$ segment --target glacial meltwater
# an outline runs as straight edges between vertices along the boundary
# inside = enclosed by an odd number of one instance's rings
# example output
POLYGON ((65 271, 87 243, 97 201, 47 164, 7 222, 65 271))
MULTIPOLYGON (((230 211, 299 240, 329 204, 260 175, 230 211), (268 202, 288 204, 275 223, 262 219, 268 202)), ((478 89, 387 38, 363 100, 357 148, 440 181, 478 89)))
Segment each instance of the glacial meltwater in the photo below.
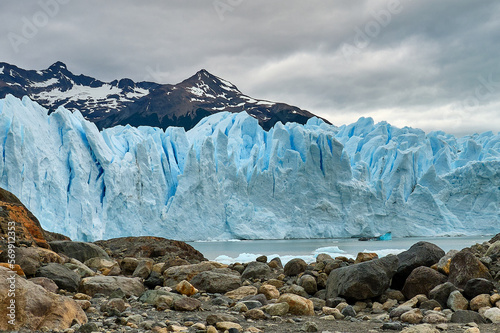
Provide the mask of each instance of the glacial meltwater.
POLYGON ((426 241, 437 245, 447 252, 452 249, 459 250, 491 239, 493 235, 485 236, 443 237, 436 237, 432 238, 424 237, 394 238, 388 241, 360 241, 356 238, 340 239, 306 239, 284 240, 243 240, 208 242, 189 242, 193 247, 202 253, 208 259, 227 264, 238 262, 243 263, 251 261, 262 255, 266 255, 270 261, 273 257, 280 257, 283 264, 293 258, 301 258, 308 262, 313 262, 318 254, 327 253, 333 257, 340 256, 355 258, 358 252, 375 252, 381 257, 390 254, 397 254, 406 250, 419 241, 426 241))

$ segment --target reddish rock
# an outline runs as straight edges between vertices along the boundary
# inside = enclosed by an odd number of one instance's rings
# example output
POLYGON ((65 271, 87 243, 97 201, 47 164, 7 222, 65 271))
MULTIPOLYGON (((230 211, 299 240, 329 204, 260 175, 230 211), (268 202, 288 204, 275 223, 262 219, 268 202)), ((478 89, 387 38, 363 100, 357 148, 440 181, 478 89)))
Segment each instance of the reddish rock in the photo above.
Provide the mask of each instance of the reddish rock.
POLYGON ((359 252, 355 260, 355 264, 372 260, 374 259, 378 259, 378 255, 375 253, 369 253, 359 252))
POLYGON ((0 263, 0 266, 7 268, 16 272, 18 275, 22 277, 26 277, 25 274, 20 266, 16 264, 2 263, 0 263))
POLYGON ((18 247, 22 244, 26 246, 39 246, 45 248, 50 248, 45 236, 45 232, 36 218, 21 202, 15 195, 5 190, 0 188, 0 240, 0 251, 5 251, 9 237, 9 232, 14 230, 15 236, 15 246, 18 247))

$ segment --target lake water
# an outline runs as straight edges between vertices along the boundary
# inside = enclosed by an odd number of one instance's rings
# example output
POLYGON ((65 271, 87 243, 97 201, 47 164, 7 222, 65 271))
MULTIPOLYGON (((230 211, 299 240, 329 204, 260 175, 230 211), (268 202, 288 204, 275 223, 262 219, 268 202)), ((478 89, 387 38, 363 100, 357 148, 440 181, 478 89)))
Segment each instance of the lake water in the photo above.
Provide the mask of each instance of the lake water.
POLYGON ((406 250, 419 241, 428 241, 440 247, 446 252, 452 249, 460 250, 466 247, 489 240, 494 236, 483 236, 445 237, 436 237, 432 238, 426 237, 394 238, 389 241, 359 241, 355 239, 310 239, 288 240, 255 240, 233 241, 203 242, 189 242, 194 248, 203 253, 206 258, 227 264, 238 262, 242 263, 252 261, 261 255, 266 255, 268 260, 279 256, 284 264, 292 258, 301 258, 308 262, 313 262, 318 253, 326 253, 334 257, 342 255, 351 258, 355 258, 358 252, 375 252, 381 257, 390 254, 397 254, 406 250))

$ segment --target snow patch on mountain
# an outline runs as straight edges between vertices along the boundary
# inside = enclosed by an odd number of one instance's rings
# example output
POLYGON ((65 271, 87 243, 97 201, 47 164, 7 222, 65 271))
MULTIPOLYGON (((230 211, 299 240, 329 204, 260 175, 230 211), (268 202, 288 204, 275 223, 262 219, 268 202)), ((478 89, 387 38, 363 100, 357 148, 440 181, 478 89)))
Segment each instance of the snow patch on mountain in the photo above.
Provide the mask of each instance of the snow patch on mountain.
POLYGON ((65 234, 77 240, 92 240, 133 235, 153 235, 183 240, 317 238, 370 235, 392 231, 394 236, 427 236, 465 234, 492 234, 500 231, 500 135, 491 132, 459 138, 440 132, 425 133, 418 129, 394 127, 384 122, 375 124, 371 118, 362 118, 354 124, 337 127, 328 124, 317 118, 312 118, 304 125, 278 123, 268 131, 263 130, 256 119, 245 113, 221 112, 205 118, 189 131, 176 127, 166 128, 118 126, 100 131, 77 111, 73 113, 61 107, 51 113, 28 98, 19 99, 9 96, 0 101, 0 185, 18 196, 39 219, 44 228, 65 234))

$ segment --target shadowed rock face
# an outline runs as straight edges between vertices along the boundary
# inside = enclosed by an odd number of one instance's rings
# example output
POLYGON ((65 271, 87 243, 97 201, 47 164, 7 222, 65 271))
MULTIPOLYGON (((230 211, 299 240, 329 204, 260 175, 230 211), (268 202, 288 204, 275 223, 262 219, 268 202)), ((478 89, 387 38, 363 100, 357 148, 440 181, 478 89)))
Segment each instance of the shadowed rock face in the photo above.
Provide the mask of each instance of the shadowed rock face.
POLYGON ((110 250, 113 258, 120 259, 125 257, 148 258, 156 259, 154 261, 165 261, 169 259, 178 258, 184 259, 192 263, 196 263, 206 260, 202 254, 191 246, 181 241, 171 240, 159 237, 145 236, 138 237, 125 237, 93 242, 102 248, 110 250))
POLYGON ((401 289, 405 283, 406 279, 415 268, 422 266, 429 267, 438 262, 445 254, 443 250, 434 244, 422 241, 411 246, 409 250, 403 252, 397 255, 399 262, 399 266, 392 282, 392 289, 401 289))
POLYGON ((361 300, 378 296, 382 294, 390 286, 391 280, 397 269, 399 262, 398 257, 390 255, 381 259, 374 260, 336 269, 331 272, 327 281, 326 292, 328 298, 334 298, 339 296, 351 299, 361 300))
POLYGON ((61 235, 51 233, 43 230, 38 220, 21 202, 15 195, 5 190, 0 188, 0 250, 4 250, 9 238, 8 232, 14 227, 15 235, 15 243, 16 247, 21 245, 32 246, 37 246, 50 249, 48 241, 57 238, 64 238, 70 240, 66 237, 61 235), (10 222, 15 222, 15 224, 9 223, 10 222))

